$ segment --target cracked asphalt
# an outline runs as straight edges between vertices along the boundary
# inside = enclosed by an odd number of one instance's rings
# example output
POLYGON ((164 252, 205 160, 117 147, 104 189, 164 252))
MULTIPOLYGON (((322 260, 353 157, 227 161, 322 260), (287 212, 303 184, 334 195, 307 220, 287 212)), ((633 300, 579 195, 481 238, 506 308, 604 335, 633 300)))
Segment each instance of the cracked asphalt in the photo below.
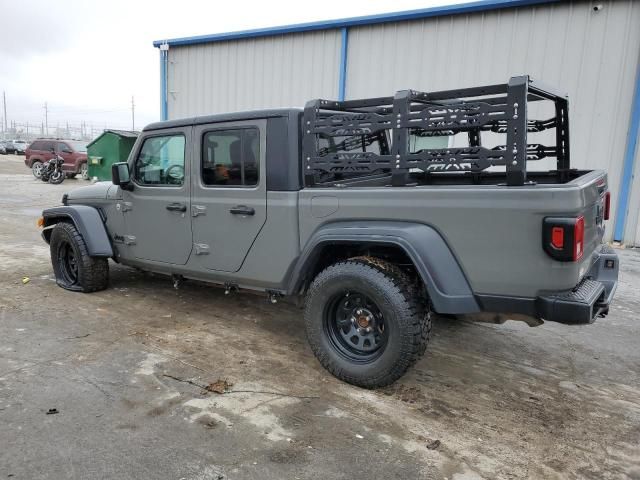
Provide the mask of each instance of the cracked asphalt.
POLYGON ((54 187, 33 178, 18 156, 0 156, 0 478, 23 479, 451 479, 640 479, 640 251, 618 250, 621 261, 620 285, 610 315, 589 326, 570 327, 548 323, 534 329, 516 321, 498 325, 438 318, 426 356, 400 381, 385 390, 367 391, 341 383, 322 369, 307 346, 299 308, 286 303, 268 304, 262 296, 243 292, 226 297, 221 289, 194 282, 175 290, 168 278, 147 274, 111 263, 110 289, 94 294, 76 294, 59 289, 53 280, 48 250, 34 224, 42 208, 59 203, 62 193, 85 182, 73 179, 54 187))

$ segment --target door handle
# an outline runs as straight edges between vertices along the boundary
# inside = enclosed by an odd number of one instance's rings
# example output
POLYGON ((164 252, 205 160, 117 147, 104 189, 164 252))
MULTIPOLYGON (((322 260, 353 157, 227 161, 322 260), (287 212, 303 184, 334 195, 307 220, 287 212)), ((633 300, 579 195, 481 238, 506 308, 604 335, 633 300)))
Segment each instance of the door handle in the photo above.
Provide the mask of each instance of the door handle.
POLYGON ((166 206, 166 209, 172 211, 186 212, 187 208, 185 204, 179 203, 171 203, 166 206))
POLYGON ((248 207, 244 205, 238 205, 234 207, 233 207, 229 210, 231 214, 243 215, 247 215, 251 216, 255 214, 255 209, 251 207, 248 207))

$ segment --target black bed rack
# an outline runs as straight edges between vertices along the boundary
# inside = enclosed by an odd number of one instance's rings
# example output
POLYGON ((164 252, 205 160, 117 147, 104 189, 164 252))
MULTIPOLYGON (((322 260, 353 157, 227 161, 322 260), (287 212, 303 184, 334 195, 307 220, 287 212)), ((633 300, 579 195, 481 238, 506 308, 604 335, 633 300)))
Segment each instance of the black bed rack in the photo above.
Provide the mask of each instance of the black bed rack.
POLYGON ((554 156, 557 160, 557 174, 564 178, 570 170, 569 148, 568 101, 567 96, 531 80, 528 76, 516 76, 504 84, 427 93, 410 90, 398 91, 395 96, 342 101, 314 100, 307 103, 304 110, 302 147, 305 185, 318 183, 318 175, 363 176, 384 173, 391 175, 391 185, 402 186, 409 184, 410 170, 417 169, 428 174, 444 172, 469 172, 474 176, 492 166, 504 166, 506 170, 506 186, 521 186, 527 184, 527 162, 554 156), (410 135, 425 136, 452 135, 464 132, 468 134, 468 146, 428 149, 411 152, 409 146, 410 135), (555 103, 555 117, 545 120, 529 120, 527 116, 527 102, 550 100, 555 103), (555 145, 527 144, 527 132, 540 132, 555 128, 555 145), (506 144, 491 148, 483 147, 480 134, 483 130, 506 134, 506 144), (319 138, 327 139, 341 137, 340 148, 333 150, 319 147, 319 138), (377 152, 367 151, 366 147, 376 140, 381 147, 377 152))

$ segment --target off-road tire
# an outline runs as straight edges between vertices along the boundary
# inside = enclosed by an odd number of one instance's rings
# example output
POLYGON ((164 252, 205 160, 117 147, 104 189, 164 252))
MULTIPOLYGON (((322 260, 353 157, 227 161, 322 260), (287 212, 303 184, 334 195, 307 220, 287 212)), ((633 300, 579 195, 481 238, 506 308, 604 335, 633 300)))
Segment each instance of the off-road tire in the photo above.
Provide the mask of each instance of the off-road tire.
POLYGON ((365 388, 383 387, 392 383, 401 377, 425 352, 431 334, 431 314, 430 303, 423 288, 395 265, 379 259, 370 257, 357 257, 328 266, 314 279, 307 293, 304 314, 308 341, 319 362, 336 377, 348 383, 365 388), (346 292, 360 292, 370 298, 378 307, 388 333, 387 342, 379 356, 363 363, 348 358, 335 345, 327 328, 328 309, 336 295, 346 292))
POLYGON ((87 293, 106 289, 108 285, 109 266, 107 258, 99 257, 91 257, 88 253, 86 243, 76 228, 72 223, 60 222, 53 228, 50 239, 50 250, 52 264, 57 284, 61 287, 68 290, 87 293), (69 250, 73 255, 77 266, 75 276, 70 274, 63 258, 69 250))

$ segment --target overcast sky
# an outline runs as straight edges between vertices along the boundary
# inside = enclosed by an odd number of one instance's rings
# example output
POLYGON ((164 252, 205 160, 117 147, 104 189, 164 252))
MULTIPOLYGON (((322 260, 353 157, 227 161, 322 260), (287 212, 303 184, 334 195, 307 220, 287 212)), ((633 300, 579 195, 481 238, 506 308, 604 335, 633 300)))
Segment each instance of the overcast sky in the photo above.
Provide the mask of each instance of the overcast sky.
POLYGON ((222 32, 421 8, 454 3, 467 3, 462 0, 324 0, 316 2, 273 0, 265 1, 253 0, 216 1, 176 0, 0 0, 0 89, 6 92, 8 121, 40 123, 44 121, 44 102, 49 106, 49 126, 68 122, 75 126, 85 121, 98 127, 131 128, 131 96, 135 96, 137 129, 159 118, 159 53, 152 45, 153 40, 222 32))

